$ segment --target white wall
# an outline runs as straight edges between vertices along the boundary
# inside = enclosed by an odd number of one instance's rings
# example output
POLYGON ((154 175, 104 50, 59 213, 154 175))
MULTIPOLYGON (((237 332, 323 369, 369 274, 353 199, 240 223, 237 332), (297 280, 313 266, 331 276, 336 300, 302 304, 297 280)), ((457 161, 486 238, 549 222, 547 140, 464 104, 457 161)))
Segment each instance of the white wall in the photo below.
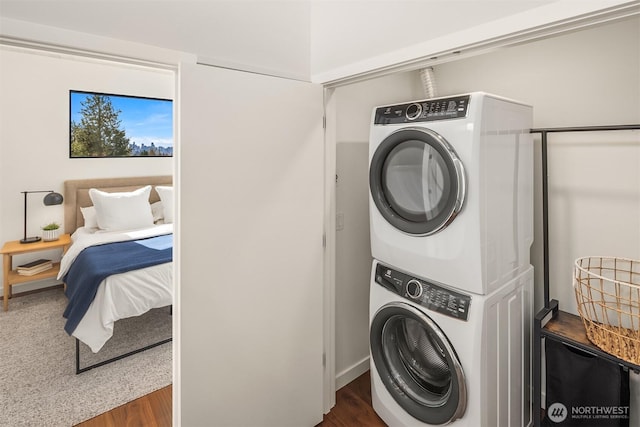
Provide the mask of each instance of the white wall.
POLYGON ((418 75, 414 73, 397 73, 389 76, 336 88, 333 95, 336 100, 337 119, 336 128, 336 167, 337 171, 336 194, 336 210, 342 225, 336 232, 336 252, 335 317, 336 387, 340 388, 367 370, 369 353, 368 336, 368 304, 371 258, 369 234, 368 187, 368 149, 369 127, 373 107, 423 96, 418 75))
MULTIPOLYGON (((534 127, 605 125, 640 122, 640 20, 636 18, 507 49, 473 58, 440 65, 435 70, 437 91, 442 96, 480 90, 514 98, 534 105, 534 127)), ((575 303, 571 283, 572 264, 575 257, 589 255, 616 255, 640 259, 640 131, 626 134, 552 136, 549 150, 551 259, 551 297, 559 299, 562 310, 573 311, 575 303)), ((346 167, 353 182, 345 182, 339 177, 337 192, 337 211, 344 213, 344 230, 337 231, 336 290, 336 360, 337 386, 344 382, 340 380, 356 374, 368 352, 367 301, 370 267, 362 255, 370 252, 367 232, 359 226, 367 220, 368 210, 361 194, 368 191, 367 162, 353 156, 367 156, 367 151, 347 146, 367 143, 372 106, 424 98, 416 71, 337 88, 337 168, 346 167)), ((540 199, 540 175, 538 170, 537 184, 536 240, 532 249, 532 261, 536 270, 536 310, 542 306, 542 241, 540 199)))
MULTIPOLYGON (((73 159, 69 159, 69 89, 173 99, 175 83, 173 72, 98 61, 57 54, 47 54, 3 46, 0 50, 0 167, 0 241, 17 240, 23 237, 23 208, 24 196, 19 192, 30 190, 52 190, 62 193, 64 180, 74 179, 122 176, 160 175, 172 174, 174 158, 73 159)), ((39 227, 49 221, 63 222, 63 206, 43 206, 42 195, 33 194, 28 196, 28 236, 39 235, 39 227)), ((14 257, 14 264, 30 259, 41 257, 43 252, 14 257)), ((19 292, 48 283, 44 281, 37 284, 16 285, 13 290, 19 292)), ((59 257, 59 251, 47 255, 53 258, 59 257)))

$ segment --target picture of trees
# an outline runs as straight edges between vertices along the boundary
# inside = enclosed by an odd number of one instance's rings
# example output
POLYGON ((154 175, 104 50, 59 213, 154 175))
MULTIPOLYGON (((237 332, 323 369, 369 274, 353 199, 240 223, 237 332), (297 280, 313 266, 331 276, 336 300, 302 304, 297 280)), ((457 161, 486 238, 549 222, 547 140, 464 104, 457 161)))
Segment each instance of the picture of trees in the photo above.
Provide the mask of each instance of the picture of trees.
POLYGON ((153 157, 173 155, 173 113, 171 100, 127 96, 75 91, 70 91, 70 158, 107 157, 153 157))

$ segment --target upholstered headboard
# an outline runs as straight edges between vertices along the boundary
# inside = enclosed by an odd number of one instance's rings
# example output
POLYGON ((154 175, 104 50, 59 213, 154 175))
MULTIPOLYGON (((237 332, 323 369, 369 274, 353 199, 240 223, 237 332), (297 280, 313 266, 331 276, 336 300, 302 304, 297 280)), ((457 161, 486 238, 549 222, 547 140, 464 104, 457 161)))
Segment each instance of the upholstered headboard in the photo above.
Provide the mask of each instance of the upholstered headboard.
POLYGON ((147 185, 151 185, 150 204, 160 200, 155 188, 156 185, 172 185, 172 175, 164 176, 151 176, 119 178, 107 178, 68 180, 64 182, 64 227, 65 233, 72 233, 79 227, 84 226, 84 219, 79 208, 84 207, 92 206, 93 204, 89 195, 89 189, 94 188, 107 192, 119 192, 132 191, 147 185))

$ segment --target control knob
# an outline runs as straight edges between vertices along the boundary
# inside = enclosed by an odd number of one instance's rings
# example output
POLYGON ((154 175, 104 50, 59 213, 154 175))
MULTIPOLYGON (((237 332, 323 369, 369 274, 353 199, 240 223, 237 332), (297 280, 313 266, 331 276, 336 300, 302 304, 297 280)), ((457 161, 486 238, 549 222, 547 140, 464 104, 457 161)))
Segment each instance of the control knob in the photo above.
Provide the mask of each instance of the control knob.
POLYGON ((423 109, 421 104, 417 103, 413 103, 409 105, 408 106, 406 110, 406 118, 409 120, 414 120, 420 117, 422 113, 423 109))
POLYGON ((420 298, 422 296, 423 290, 422 283, 416 279, 412 279, 407 282, 406 291, 409 297, 416 299, 420 298))

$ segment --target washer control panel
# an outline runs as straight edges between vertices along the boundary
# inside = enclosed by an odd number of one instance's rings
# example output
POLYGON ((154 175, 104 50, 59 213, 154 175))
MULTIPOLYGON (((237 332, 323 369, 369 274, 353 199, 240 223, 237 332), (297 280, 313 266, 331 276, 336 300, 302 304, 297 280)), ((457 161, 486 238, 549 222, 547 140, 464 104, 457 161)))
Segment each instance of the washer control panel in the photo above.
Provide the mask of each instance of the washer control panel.
POLYGON ((389 106, 378 107, 375 112, 374 124, 401 124, 415 122, 424 122, 450 119, 463 118, 467 116, 470 95, 463 95, 454 97, 431 99, 389 106))
POLYGON ((468 319, 469 310, 471 302, 471 296, 454 291, 428 281, 412 277, 403 273, 387 267, 381 264, 377 264, 376 268, 375 281, 382 286, 399 295, 421 305, 430 310, 465 321, 468 319))

